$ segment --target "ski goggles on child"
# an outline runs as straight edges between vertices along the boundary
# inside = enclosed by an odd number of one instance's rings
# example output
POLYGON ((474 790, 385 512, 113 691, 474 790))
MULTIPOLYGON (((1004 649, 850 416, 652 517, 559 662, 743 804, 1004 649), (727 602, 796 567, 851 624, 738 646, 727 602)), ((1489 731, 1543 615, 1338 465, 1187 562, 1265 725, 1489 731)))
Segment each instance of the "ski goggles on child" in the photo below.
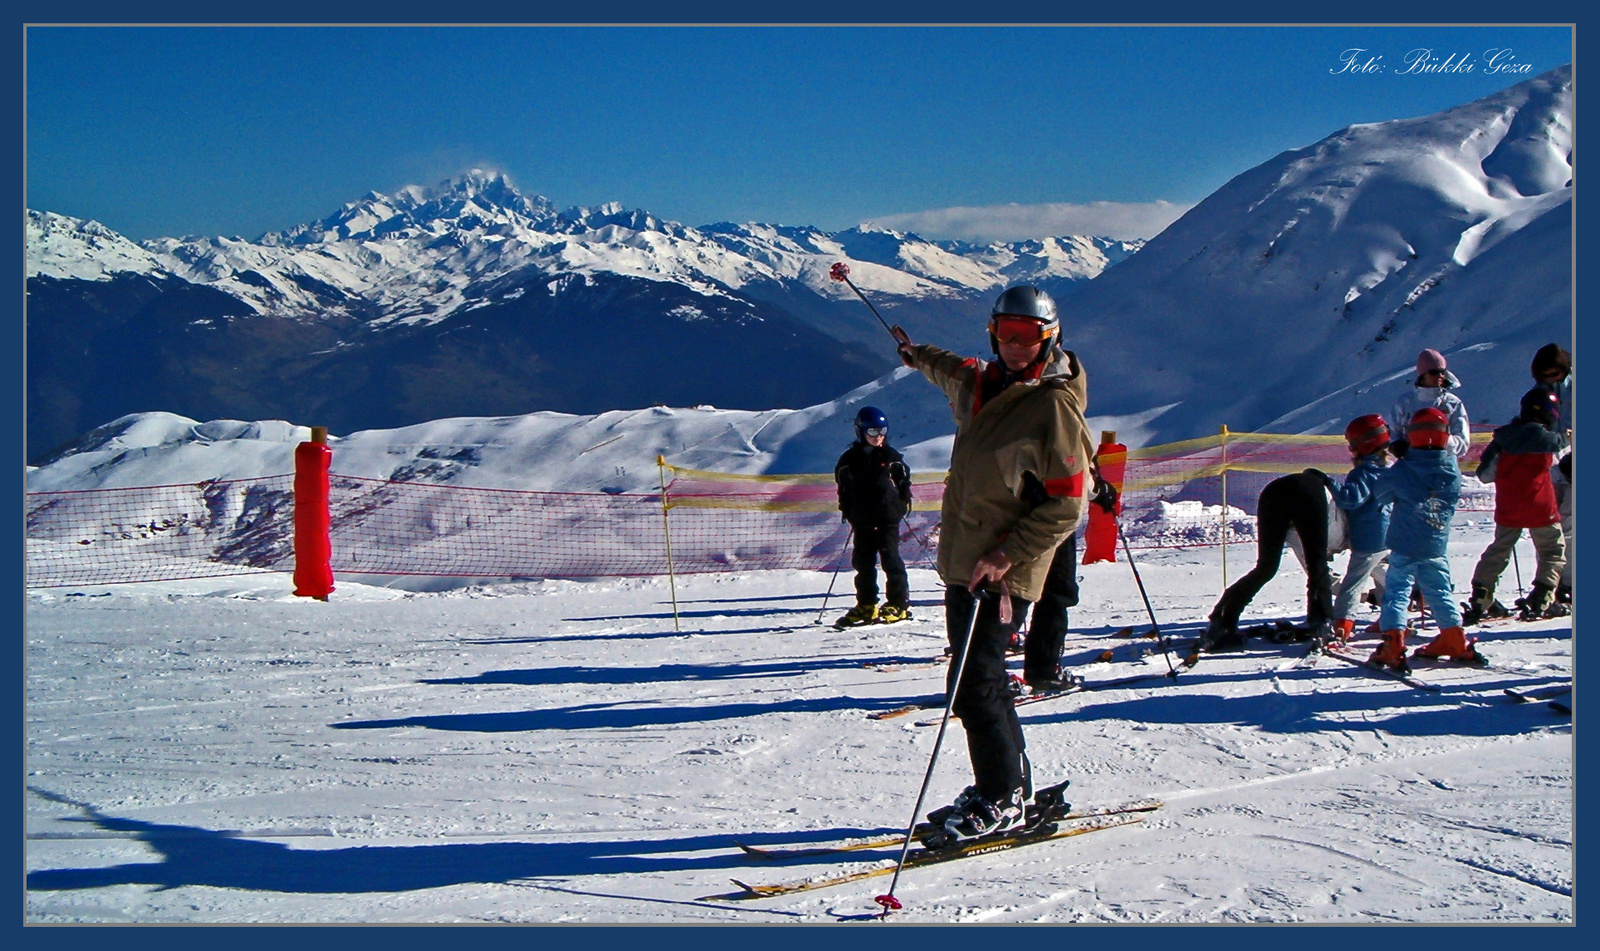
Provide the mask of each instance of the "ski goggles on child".
POLYGON ((991 318, 990 331, 1000 343, 1028 345, 1041 343, 1050 335, 1046 329, 1046 324, 1034 318, 1021 316, 1001 315, 991 318))
POLYGON ((863 435, 867 437, 875 437, 886 436, 888 433, 888 427, 869 427, 862 430, 863 435))

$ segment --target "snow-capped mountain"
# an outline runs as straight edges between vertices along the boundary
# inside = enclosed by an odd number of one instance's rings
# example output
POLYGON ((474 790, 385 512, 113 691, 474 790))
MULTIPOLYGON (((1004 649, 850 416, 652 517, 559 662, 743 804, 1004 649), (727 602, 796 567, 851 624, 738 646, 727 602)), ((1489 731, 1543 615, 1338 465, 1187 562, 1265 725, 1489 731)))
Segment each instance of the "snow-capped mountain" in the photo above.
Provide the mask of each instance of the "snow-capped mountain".
POLYGON ((981 343, 981 303, 1009 282, 1030 281, 1064 294, 1137 250, 1141 243, 1073 236, 982 247, 891 232, 722 224, 695 229, 616 204, 559 211, 545 198, 521 194, 504 176, 476 171, 430 189, 407 187, 392 195, 370 194, 327 218, 251 241, 240 238, 165 238, 134 244, 100 225, 40 211, 26 212, 29 289, 29 453, 31 458, 112 417, 159 409, 194 416, 278 417, 326 423, 337 431, 399 425, 443 416, 512 414, 541 409, 586 412, 669 403, 759 408, 808 405, 870 380, 895 365, 887 338, 850 292, 827 276, 832 264, 843 259, 885 313, 915 312, 920 328, 981 343), (775 376, 774 363, 805 372, 775 376))
POLYGON ((1063 302, 1064 319, 1089 367, 1093 409, 1116 412, 1176 403, 1154 425, 1161 440, 1215 433, 1220 423, 1238 430, 1337 432, 1356 414, 1388 411, 1395 397, 1410 384, 1417 352, 1427 346, 1445 353, 1473 421, 1502 423, 1515 414, 1520 395, 1533 384, 1528 365, 1537 347, 1552 341, 1572 348, 1572 155, 1574 122, 1572 68, 1565 66, 1481 100, 1425 117, 1351 126, 1305 148, 1285 152, 1231 180, 1153 240, 1126 264, 1112 269, 1063 302))

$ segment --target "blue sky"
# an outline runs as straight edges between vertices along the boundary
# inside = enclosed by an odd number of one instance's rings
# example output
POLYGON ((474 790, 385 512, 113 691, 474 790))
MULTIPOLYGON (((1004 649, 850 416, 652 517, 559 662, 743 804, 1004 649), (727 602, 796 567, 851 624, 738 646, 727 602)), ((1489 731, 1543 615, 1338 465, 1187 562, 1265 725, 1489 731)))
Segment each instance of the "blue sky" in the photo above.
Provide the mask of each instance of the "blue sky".
POLYGON ((1157 200, 1185 207, 1280 151, 1309 144, 1349 124, 1421 115, 1473 100, 1572 60, 1566 28, 1475 27, 653 28, 229 28, 51 27, 27 31, 27 202, 30 207, 98 220, 131 237, 262 233, 322 217, 369 191, 435 183, 473 166, 503 171, 525 192, 541 194, 563 207, 615 201, 692 225, 728 220, 842 228, 873 218, 936 232, 947 208, 1054 205, 1031 218, 1045 228, 1090 202, 1126 203, 1128 220, 1157 200), (1473 63, 1472 72, 1403 74, 1407 52, 1419 48, 1473 63), (1338 73, 1341 52, 1356 47, 1381 57, 1382 73, 1338 73), (1532 71, 1490 73, 1489 51, 1497 48, 1532 71))

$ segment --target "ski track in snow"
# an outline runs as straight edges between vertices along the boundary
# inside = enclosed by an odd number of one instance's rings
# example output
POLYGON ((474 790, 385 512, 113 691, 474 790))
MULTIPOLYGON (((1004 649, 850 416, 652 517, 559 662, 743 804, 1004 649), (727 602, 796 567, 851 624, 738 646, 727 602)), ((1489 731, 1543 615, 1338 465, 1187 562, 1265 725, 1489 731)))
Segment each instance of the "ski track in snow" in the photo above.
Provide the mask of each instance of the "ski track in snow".
MULTIPOLYGON (((764 863, 746 859, 733 844, 813 844, 904 830, 937 731, 865 716, 939 693, 944 666, 876 670, 868 662, 916 664, 938 656, 944 633, 935 576, 913 568, 913 621, 840 631, 815 622, 828 574, 778 571, 678 579, 683 632, 674 635, 667 579, 518 583, 422 594, 343 583, 328 604, 292 598, 285 575, 29 592, 26 597, 27 920, 31 922, 805 922, 870 916, 888 878, 750 902, 696 900, 730 891, 729 878, 772 884, 893 863, 898 848, 764 863)), ((1573 922, 1572 722, 1540 704, 1512 704, 1501 691, 1571 680, 1571 624, 1565 619, 1480 629, 1493 669, 1430 667, 1417 673, 1444 688, 1432 695, 1342 664, 1292 668, 1304 647, 1252 640, 1247 651, 1207 656, 1177 679, 1067 696, 1020 712, 1038 779, 1072 779, 1068 800, 1083 806, 1156 796, 1167 804, 1140 823, 902 874, 894 920, 918 922, 1573 922)), ((1166 667, 1155 640, 1111 636, 1149 625, 1126 564, 1088 565, 1065 654, 1091 682, 1166 667)), ((1220 552, 1172 550, 1137 555, 1162 629, 1179 642, 1196 633, 1220 588, 1220 552)), ((969 780, 960 721, 951 721, 925 808, 949 801, 969 780)), ((1247 620, 1301 615, 1305 577, 1288 563, 1245 614, 1247 620)), ((1451 542, 1458 588, 1489 535, 1470 525, 1451 542)))

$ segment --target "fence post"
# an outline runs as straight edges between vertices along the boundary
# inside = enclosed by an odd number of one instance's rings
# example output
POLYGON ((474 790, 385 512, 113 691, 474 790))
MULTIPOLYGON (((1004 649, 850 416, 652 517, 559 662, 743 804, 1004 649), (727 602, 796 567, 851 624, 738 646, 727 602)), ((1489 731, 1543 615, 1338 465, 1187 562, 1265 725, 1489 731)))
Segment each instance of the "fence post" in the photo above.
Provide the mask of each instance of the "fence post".
POLYGON ((327 427, 312 427, 310 440, 297 445, 294 455, 295 469, 293 492, 294 595, 326 601, 334 588, 331 560, 329 485, 331 450, 327 443, 327 427))
POLYGON ((1228 465, 1227 450, 1227 443, 1229 432, 1227 425, 1223 424, 1220 428, 1221 446, 1221 508, 1222 588, 1226 590, 1228 583, 1227 556, 1228 547, 1227 480, 1228 465))
POLYGON ((660 485, 664 535, 669 572, 669 582, 673 607, 674 631, 680 633, 678 604, 676 600, 675 581, 675 572, 670 541, 670 530, 668 518, 668 502, 665 475, 666 464, 664 459, 664 455, 658 454, 657 462, 660 485))

